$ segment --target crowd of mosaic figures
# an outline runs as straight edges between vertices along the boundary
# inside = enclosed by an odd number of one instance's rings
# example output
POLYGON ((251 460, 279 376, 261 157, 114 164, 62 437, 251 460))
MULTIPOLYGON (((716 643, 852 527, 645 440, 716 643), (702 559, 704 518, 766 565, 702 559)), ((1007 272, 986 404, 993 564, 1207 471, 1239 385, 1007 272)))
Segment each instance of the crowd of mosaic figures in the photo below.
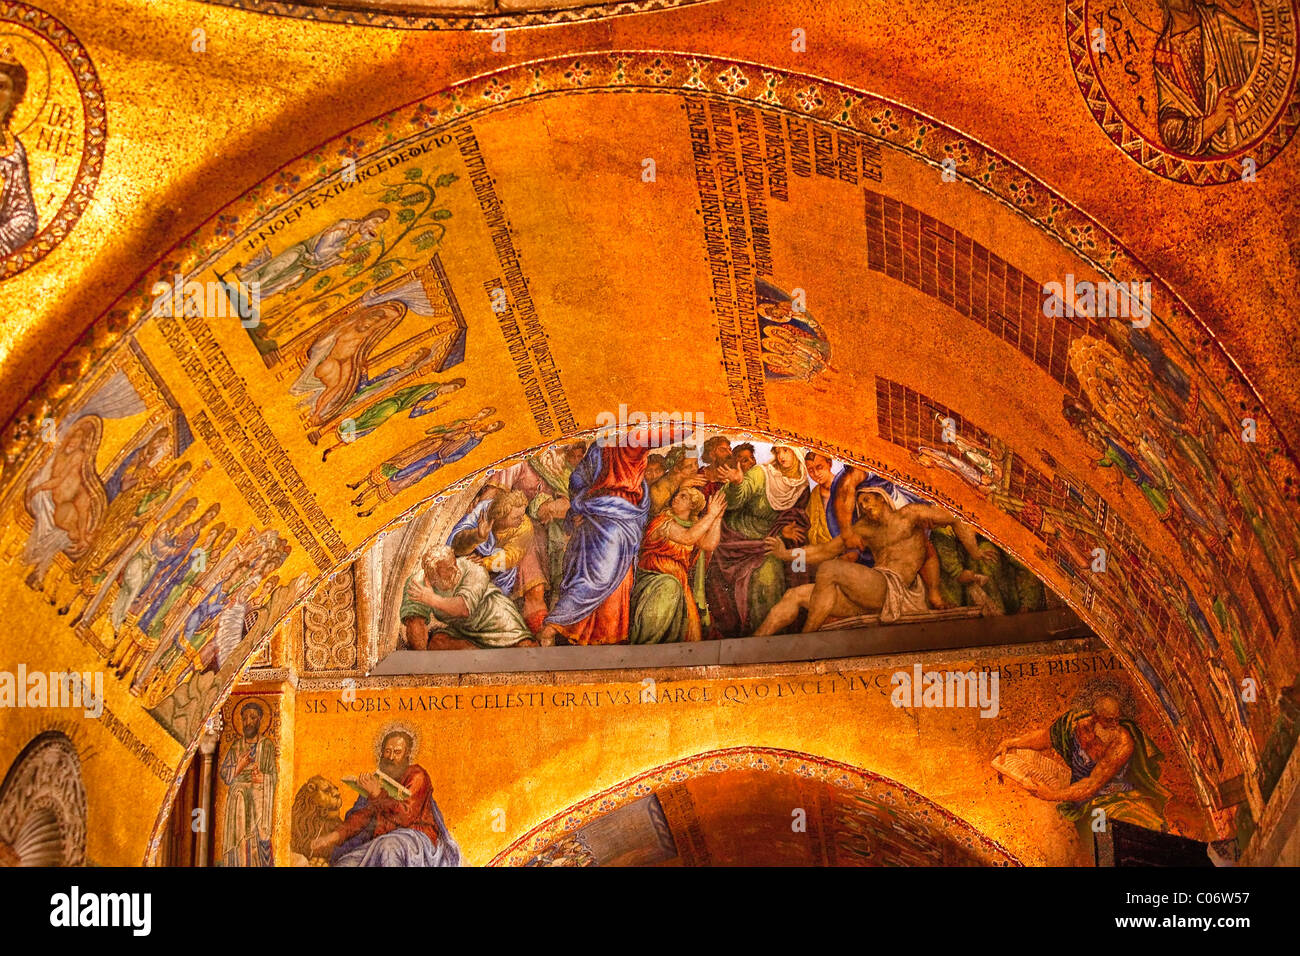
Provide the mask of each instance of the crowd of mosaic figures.
POLYGON ((304 589, 307 580, 283 581, 280 574, 291 547, 277 531, 238 526, 225 518, 221 502, 203 505, 193 489, 212 465, 179 460, 193 441, 184 417, 174 412, 141 428, 101 471, 98 466, 106 425, 144 407, 124 375, 117 374, 80 406, 39 450, 24 486, 5 556, 27 566, 26 585, 43 595, 81 636, 102 652, 111 670, 150 708, 199 674, 216 671, 237 657, 237 648, 262 639, 304 589))
POLYGON ((492 472, 444 536, 423 552, 405 586, 400 615, 407 648, 428 649, 568 644, 667 643, 819 630, 841 624, 889 623, 941 614, 988 615, 1037 610, 1046 606, 1043 586, 1028 570, 957 517, 858 467, 798 448, 695 434, 689 424, 671 423, 630 427, 589 441, 560 442, 492 472))

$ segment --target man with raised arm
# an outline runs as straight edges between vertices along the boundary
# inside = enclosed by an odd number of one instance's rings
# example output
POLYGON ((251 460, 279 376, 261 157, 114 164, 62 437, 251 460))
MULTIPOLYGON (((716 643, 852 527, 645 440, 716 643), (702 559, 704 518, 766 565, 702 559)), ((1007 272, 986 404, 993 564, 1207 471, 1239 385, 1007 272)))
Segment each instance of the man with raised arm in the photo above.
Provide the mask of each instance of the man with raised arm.
MULTIPOLYGON (((835 560, 848 551, 842 532, 826 544, 810 545, 802 550, 809 566, 818 564, 815 583, 791 588, 768 614, 754 636, 782 633, 795 623, 802 608, 808 612, 803 632, 818 631, 829 617, 848 617, 878 612, 882 623, 890 623, 909 613, 923 613, 929 610, 920 571, 928 556, 924 531, 927 522, 933 526, 953 526, 960 540, 973 536, 970 527, 946 510, 930 504, 909 504, 897 509, 892 499, 879 487, 859 487, 857 494, 857 516, 850 529, 871 549, 876 561, 872 568, 847 560, 835 560)), ((797 553, 777 538, 766 539, 769 553, 786 562, 794 559, 797 553)))
POLYGON ((563 574, 557 598, 536 638, 541 645, 550 646, 559 640, 578 645, 621 643, 629 639, 630 605, 636 564, 651 511, 651 496, 644 472, 652 449, 669 447, 692 436, 692 425, 672 420, 635 424, 602 432, 569 476, 569 508, 564 522, 569 537, 564 556, 563 574))

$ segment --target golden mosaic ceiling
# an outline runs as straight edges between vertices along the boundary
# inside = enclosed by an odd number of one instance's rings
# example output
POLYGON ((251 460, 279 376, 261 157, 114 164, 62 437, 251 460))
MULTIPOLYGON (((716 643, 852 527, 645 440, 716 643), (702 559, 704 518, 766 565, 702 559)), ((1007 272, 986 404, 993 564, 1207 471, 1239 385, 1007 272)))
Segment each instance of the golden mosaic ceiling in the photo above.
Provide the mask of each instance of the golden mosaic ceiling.
MULTIPOLYGON (((489 472, 592 434, 621 408, 690 415, 701 432, 812 452, 881 477, 958 517, 1067 601, 1134 676, 1147 717, 1166 731, 1202 812, 1265 811, 1296 674, 1300 577, 1297 466, 1287 424, 1298 414, 1295 295, 1300 283, 1295 165, 1295 31, 1269 27, 1276 3, 1245 4, 1261 49, 1227 131, 1178 142, 1169 92, 1153 75, 1158 4, 1132 5, 1108 55, 1090 47, 1094 3, 993 2, 954 15, 922 2, 875 6, 744 2, 588 6, 507 4, 428 11, 408 2, 390 26, 321 16, 310 3, 0 3, 0 20, 30 85, 9 130, 24 145, 35 227, 1 263, 5 542, 0 588, 37 635, 5 638, 6 655, 34 670, 105 668, 108 723, 78 733, 113 736, 152 770, 149 805, 91 849, 96 860, 142 860, 157 810, 243 665, 284 619, 345 569, 383 564, 377 537, 480 490, 489 472), (456 378, 430 418, 372 412, 366 401, 456 378), (1148 305, 1150 324, 1079 305, 1076 289, 1118 282, 1148 305), (178 540, 189 528, 214 558, 190 579, 180 557, 137 545, 178 540), (222 632, 222 614, 251 608, 242 631, 222 632), (1244 680, 1259 687, 1249 707, 1238 700, 1244 680)), ((42 728, 31 711, 6 720, 0 767, 42 728)), ((91 813, 126 807, 88 779, 91 813)), ((537 805, 549 817, 578 800, 537 805)))

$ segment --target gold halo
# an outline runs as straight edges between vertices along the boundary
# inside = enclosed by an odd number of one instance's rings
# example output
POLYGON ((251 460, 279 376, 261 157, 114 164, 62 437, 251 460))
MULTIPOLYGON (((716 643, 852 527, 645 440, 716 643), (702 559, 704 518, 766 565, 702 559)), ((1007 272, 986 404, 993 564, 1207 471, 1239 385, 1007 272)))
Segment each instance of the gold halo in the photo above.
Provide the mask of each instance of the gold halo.
POLYGON ((419 736, 413 727, 403 722, 395 721, 386 725, 376 738, 374 746, 376 760, 382 759, 382 745, 386 737, 395 732, 401 732, 409 736, 411 742, 409 752, 407 756, 409 761, 413 762, 418 751, 419 736))
POLYGON ((262 711, 258 729, 259 737, 270 732, 272 716, 271 706, 268 700, 261 696, 249 696, 240 698, 237 706, 233 708, 231 724, 234 732, 234 739, 237 741, 242 738, 242 712, 247 705, 254 703, 259 704, 262 711))

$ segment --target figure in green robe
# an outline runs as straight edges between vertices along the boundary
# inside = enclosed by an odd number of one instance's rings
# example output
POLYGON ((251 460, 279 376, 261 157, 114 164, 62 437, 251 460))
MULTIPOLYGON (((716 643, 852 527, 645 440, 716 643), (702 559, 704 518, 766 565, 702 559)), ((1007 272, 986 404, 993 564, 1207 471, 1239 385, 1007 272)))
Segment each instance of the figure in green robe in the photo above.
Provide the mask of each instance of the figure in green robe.
POLYGON ((1042 799, 1056 801, 1063 817, 1082 826, 1092 825, 1096 811, 1103 811, 1105 817, 1160 831, 1167 830, 1163 812, 1171 793, 1159 782, 1161 752, 1132 719, 1122 716, 1119 702, 1114 696, 1100 695, 1090 708, 1074 708, 1059 716, 1050 726, 1001 742, 998 755, 1014 749, 1053 750, 1070 769, 1070 784, 1058 788, 1035 782, 1020 782, 1030 793, 1042 799))
POLYGON ((749 468, 743 476, 734 465, 723 469, 726 510, 719 542, 707 569, 706 595, 716 631, 725 639, 750 635, 759 627, 787 590, 785 563, 768 551, 764 538, 780 535, 788 544, 801 545, 807 541, 809 484, 800 452, 779 444, 772 449, 775 460, 749 468))
POLYGON ((266 731, 264 707, 260 702, 251 700, 239 707, 240 737, 224 756, 219 768, 221 779, 228 787, 221 862, 223 866, 269 866, 273 864, 271 847, 277 773, 277 751, 275 739, 266 731))
POLYGON ((467 558, 457 558, 451 548, 444 545, 431 548, 423 557, 419 568, 407 580, 399 612, 410 648, 418 650, 429 648, 432 638, 435 646, 457 646, 446 642, 465 642, 482 647, 511 647, 532 637, 514 603, 492 582, 488 572, 480 565, 467 558))
POLYGON ((446 402, 436 402, 438 398, 455 392, 464 387, 466 379, 458 378, 445 382, 425 382, 408 386, 371 405, 354 417, 344 419, 335 427, 336 440, 322 452, 322 461, 326 460, 333 450, 343 444, 350 444, 368 435, 399 413, 408 411, 408 417, 413 419, 434 412, 445 406, 446 402))

